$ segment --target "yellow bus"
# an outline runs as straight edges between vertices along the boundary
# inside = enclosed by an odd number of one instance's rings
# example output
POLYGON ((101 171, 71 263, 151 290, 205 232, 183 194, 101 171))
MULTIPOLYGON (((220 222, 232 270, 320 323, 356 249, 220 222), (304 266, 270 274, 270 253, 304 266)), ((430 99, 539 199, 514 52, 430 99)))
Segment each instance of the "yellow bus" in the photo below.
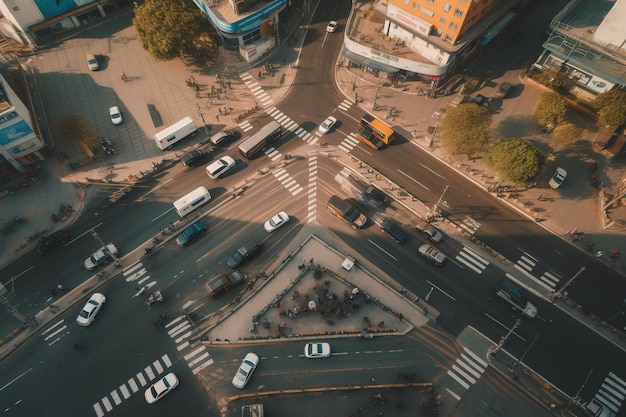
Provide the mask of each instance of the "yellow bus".
POLYGON ((393 140, 394 140, 396 132, 388 125, 381 120, 372 116, 368 114, 364 114, 360 122, 360 126, 364 129, 370 132, 381 141, 386 145, 390 145, 393 140))
POLYGON ((376 150, 380 150, 385 146, 383 142, 378 139, 372 132, 364 128, 360 128, 355 134, 356 138, 370 147, 376 150))

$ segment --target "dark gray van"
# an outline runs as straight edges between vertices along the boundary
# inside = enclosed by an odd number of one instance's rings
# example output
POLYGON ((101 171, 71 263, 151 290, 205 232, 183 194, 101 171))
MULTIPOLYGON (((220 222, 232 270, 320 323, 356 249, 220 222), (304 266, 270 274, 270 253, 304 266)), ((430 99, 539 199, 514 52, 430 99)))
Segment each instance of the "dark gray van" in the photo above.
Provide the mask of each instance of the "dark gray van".
POLYGON ((244 283, 246 279, 246 275, 239 271, 234 271, 227 274, 220 274, 211 278, 205 285, 207 290, 214 299, 228 292, 235 287, 240 285, 244 283))

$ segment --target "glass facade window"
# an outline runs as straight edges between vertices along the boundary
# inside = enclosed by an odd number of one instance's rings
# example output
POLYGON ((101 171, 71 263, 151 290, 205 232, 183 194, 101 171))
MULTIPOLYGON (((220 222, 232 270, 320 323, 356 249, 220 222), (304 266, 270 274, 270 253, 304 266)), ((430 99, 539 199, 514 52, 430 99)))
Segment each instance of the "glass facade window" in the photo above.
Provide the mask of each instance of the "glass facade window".
POLYGON ((250 44, 261 39, 262 38, 260 28, 259 28, 243 36, 243 44, 246 45, 250 44))
POLYGON ((447 20, 446 18, 442 16, 441 18, 440 16, 440 20, 439 18, 441 24, 446 24, 447 20))

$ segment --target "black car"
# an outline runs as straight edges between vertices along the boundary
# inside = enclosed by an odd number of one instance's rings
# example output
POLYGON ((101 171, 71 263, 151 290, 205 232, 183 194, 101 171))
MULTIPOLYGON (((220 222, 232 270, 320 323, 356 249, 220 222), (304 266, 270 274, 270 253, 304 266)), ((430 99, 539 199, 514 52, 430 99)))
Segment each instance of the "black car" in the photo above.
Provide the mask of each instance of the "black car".
POLYGON ((262 246, 261 242, 255 239, 248 242, 237 250, 232 256, 228 259, 227 264, 230 268, 235 269, 247 261, 251 258, 261 250, 262 246))
POLYGON ((199 165, 204 158, 206 154, 198 149, 195 149, 185 154, 180 158, 181 162, 184 166, 190 167, 194 166, 199 165))
POLYGON ((402 244, 406 242, 407 236, 405 232, 394 222, 386 218, 381 225, 381 230, 391 237, 396 243, 402 244))
POLYGON ((366 194, 371 198, 379 203, 381 207, 383 207, 387 204, 388 200, 387 196, 384 192, 373 186, 370 186, 366 189, 365 194, 366 194))
POLYGON ((50 250, 54 249, 63 245, 70 241, 70 235, 67 231, 61 230, 40 239, 37 246, 37 250, 40 255, 47 255, 50 250))
POLYGON ((471 103, 481 106, 488 106, 488 105, 490 102, 492 100, 480 94, 478 94, 470 100, 470 104, 471 103))

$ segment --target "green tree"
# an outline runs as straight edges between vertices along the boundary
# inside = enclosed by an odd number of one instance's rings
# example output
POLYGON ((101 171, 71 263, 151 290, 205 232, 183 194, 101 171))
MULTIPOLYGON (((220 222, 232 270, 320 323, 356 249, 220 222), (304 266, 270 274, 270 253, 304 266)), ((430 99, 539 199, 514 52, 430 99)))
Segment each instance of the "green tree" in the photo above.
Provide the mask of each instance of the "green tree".
POLYGON ((581 129, 572 123, 562 123, 556 127, 552 133, 552 137, 559 143, 566 144, 571 144, 580 138, 581 134, 581 129))
POLYGON ((521 139, 509 139, 496 144, 485 157, 485 163, 495 171, 499 173, 502 178, 509 181, 520 184, 526 183, 536 176, 540 170, 544 160, 544 154, 533 144, 529 140, 521 139))
POLYGON ((626 104, 626 91, 621 90, 617 88, 612 89, 612 90, 602 93, 597 96, 593 102, 593 106, 598 110, 609 106, 616 105, 622 105, 626 104))
POLYGON ((626 123, 626 91, 615 88, 607 92, 601 94, 594 100, 593 105, 598 111, 598 120, 597 124, 600 128, 606 126, 617 127, 626 123))
POLYGON ((556 126, 565 120, 566 108, 566 102, 564 98, 557 93, 551 92, 546 92, 541 95, 535 107, 533 115, 538 120, 539 124, 543 126, 551 124, 556 126))
POLYGON ((137 30, 142 47, 146 50, 157 60, 166 61, 198 54, 197 42, 211 29, 207 19, 192 1, 186 0, 147 0, 142 4, 134 9, 135 15, 133 23, 137 30))
POLYGON ((447 151, 453 154, 465 154, 472 156, 482 153, 489 142, 489 130, 491 122, 491 118, 486 109, 475 104, 467 103, 454 108, 447 109, 441 121, 439 132, 442 140, 443 145, 447 151))

